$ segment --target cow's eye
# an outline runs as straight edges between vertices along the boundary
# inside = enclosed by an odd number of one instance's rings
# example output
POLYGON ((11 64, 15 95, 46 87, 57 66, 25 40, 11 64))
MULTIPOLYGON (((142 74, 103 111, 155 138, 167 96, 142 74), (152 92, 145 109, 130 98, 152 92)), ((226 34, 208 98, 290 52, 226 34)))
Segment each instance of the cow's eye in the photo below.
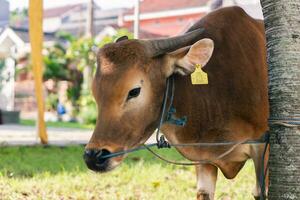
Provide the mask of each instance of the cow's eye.
POLYGON ((135 88, 129 91, 127 98, 127 100, 131 100, 129 99, 134 98, 138 96, 139 96, 141 88, 139 87, 137 88, 135 88))

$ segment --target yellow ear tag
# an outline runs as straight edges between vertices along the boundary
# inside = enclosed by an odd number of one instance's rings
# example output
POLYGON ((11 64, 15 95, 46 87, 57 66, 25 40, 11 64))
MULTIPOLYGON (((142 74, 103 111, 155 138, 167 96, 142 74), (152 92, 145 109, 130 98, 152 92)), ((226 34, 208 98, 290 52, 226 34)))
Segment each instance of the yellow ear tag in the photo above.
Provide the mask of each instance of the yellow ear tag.
POLYGON ((196 68, 194 72, 191 75, 191 80, 193 85, 196 84, 208 84, 208 77, 207 73, 205 73, 202 69, 200 64, 196 64, 195 68, 196 68))

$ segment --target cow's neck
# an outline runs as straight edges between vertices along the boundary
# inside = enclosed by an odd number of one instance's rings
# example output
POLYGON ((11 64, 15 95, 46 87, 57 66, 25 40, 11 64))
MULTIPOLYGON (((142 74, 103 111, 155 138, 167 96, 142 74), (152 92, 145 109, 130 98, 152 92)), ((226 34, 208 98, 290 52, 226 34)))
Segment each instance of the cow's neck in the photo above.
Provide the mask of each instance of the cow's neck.
POLYGON ((174 78, 175 87, 174 96, 173 106, 176 110, 175 116, 178 118, 185 116, 187 117, 187 124, 183 127, 178 126, 171 124, 166 123, 162 128, 162 130, 168 139, 173 143, 194 142, 201 140, 204 136, 203 134, 209 130, 213 122, 215 127, 215 122, 220 120, 222 118, 222 114, 217 110, 220 106, 218 102, 209 91, 209 85, 192 85, 191 82, 190 76, 185 76, 175 75, 174 78), (208 111, 214 110, 214 113, 208 111))

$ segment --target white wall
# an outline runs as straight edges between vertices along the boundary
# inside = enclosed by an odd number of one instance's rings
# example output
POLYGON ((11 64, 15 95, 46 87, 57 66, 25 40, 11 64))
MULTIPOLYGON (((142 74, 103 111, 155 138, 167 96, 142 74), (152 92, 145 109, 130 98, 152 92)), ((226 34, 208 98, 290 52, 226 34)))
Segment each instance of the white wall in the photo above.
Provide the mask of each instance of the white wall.
POLYGON ((245 10, 247 14, 254 18, 259 19, 263 19, 263 15, 262 10, 260 3, 260 0, 223 0, 223 6, 229 6, 236 5, 241 7, 245 10))
POLYGON ((53 18, 47 18, 43 20, 43 31, 46 32, 54 32, 58 30, 60 28, 61 24, 61 18, 59 17, 55 17, 53 18))
POLYGON ((5 61, 5 65, 4 69, 1 73, 0 75, 2 80, 0 80, 1 87, 0 92, 0 108, 1 110, 12 111, 14 110, 14 86, 15 78, 14 80, 15 72, 15 61, 11 58, 7 58, 5 61))

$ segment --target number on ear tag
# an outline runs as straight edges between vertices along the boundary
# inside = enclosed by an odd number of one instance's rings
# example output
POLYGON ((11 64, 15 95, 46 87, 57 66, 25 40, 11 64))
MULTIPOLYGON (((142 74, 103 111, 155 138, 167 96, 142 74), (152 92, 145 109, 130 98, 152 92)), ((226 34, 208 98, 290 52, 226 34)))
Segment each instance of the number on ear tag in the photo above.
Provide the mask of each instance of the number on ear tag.
POLYGON ((208 84, 208 78, 207 73, 205 73, 202 69, 200 64, 196 64, 195 68, 196 68, 194 72, 191 75, 191 80, 193 85, 196 84, 208 84))

